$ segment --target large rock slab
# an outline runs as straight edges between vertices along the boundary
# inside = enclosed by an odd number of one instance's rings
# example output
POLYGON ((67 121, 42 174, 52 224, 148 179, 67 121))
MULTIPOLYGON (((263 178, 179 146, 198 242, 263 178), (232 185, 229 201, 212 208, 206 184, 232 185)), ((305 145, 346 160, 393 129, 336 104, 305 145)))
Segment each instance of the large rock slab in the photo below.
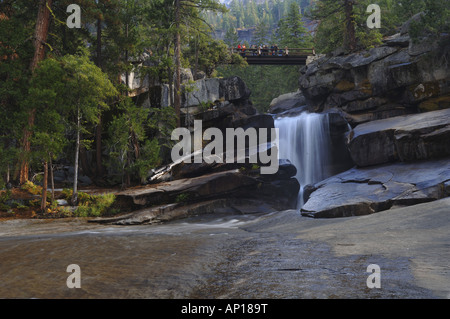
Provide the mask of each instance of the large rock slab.
POLYGON ((183 200, 199 198, 206 199, 235 192, 242 188, 253 186, 257 183, 253 178, 243 175, 236 169, 231 171, 219 172, 192 178, 179 179, 163 183, 132 188, 123 191, 116 194, 116 203, 123 209, 141 207, 147 207, 160 204, 178 202, 183 200))
POLYGON ((355 164, 361 167, 385 163, 395 161, 409 161, 438 158, 450 155, 450 109, 443 110, 411 115, 402 116, 374 121, 358 125, 352 132, 350 136, 349 147, 350 154, 355 164))
POLYGON ((139 210, 144 208, 169 204, 204 202, 209 200, 225 198, 237 198, 251 200, 258 200, 262 203, 269 203, 278 209, 289 209, 294 207, 297 195, 300 187, 297 180, 289 175, 295 174, 295 170, 292 170, 292 165, 289 163, 283 166, 278 175, 281 179, 266 178, 258 174, 259 170, 254 170, 245 168, 211 173, 195 177, 178 179, 151 185, 142 186, 128 189, 116 194, 116 199, 115 206, 123 212, 127 212, 139 210))
POLYGON ((398 163, 368 168, 354 168, 323 181, 315 185, 309 199, 301 209, 301 215, 316 218, 327 218, 365 215, 389 209, 397 205, 412 205, 444 198, 450 195, 448 186, 450 179, 450 157, 441 160, 429 161, 423 161, 412 163, 398 163))

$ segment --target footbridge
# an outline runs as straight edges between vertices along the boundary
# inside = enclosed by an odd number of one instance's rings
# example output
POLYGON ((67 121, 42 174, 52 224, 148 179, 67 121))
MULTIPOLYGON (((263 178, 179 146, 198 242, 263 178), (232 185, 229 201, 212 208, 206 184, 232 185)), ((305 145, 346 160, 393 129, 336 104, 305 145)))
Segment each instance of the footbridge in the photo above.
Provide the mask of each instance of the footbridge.
POLYGON ((235 53, 239 54, 246 60, 249 65, 306 65, 307 58, 310 56, 315 56, 315 48, 286 48, 282 49, 262 48, 263 49, 255 48, 230 48, 231 53, 235 53))

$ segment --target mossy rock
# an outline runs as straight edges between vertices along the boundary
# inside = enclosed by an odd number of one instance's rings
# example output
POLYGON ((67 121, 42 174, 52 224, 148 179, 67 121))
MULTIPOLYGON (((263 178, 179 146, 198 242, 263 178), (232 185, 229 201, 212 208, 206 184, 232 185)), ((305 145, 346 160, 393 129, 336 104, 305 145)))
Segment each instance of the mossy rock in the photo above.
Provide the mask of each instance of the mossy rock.
POLYGON ((439 110, 446 109, 450 108, 450 95, 445 95, 447 96, 443 96, 435 98, 430 99, 423 102, 419 104, 419 109, 425 112, 427 112, 439 110))
POLYGON ((373 92, 373 88, 372 85, 368 79, 364 79, 358 86, 360 91, 370 96, 373 92))
POLYGON ((346 80, 341 80, 335 87, 335 89, 341 92, 344 92, 352 90, 355 88, 355 84, 351 82, 346 80))

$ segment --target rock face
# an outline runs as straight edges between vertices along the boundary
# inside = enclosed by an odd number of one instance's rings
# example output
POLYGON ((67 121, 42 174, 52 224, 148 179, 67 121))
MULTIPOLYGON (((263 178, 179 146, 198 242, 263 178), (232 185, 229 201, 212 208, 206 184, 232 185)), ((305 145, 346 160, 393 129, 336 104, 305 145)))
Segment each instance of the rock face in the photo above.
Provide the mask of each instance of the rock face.
POLYGON ((352 159, 359 166, 366 166, 386 163, 396 161, 411 161, 438 158, 450 155, 450 109, 443 110, 412 115, 402 116, 381 120, 374 121, 358 125, 353 131, 348 145, 352 159))
MULTIPOLYGON (((93 220, 96 222, 123 225, 145 223, 152 223, 201 214, 208 214, 220 212, 243 213, 255 213, 289 209, 295 206, 296 198, 300 187, 296 179, 292 177, 296 172, 295 168, 289 162, 283 161, 280 166, 280 170, 276 176, 265 177, 258 174, 257 170, 249 168, 234 169, 204 174, 205 170, 197 170, 198 177, 182 178, 150 185, 133 188, 117 193, 115 207, 124 212, 132 212, 132 213, 113 218, 93 220)), ((190 175, 195 175, 195 169, 192 169, 190 175)))
POLYGON ((409 37, 407 33, 400 33, 384 40, 384 45, 368 50, 347 55, 333 56, 325 56, 304 67, 299 82, 299 87, 312 111, 320 112, 332 108, 339 108, 345 113, 349 123, 353 126, 369 121, 414 113, 418 110, 429 111, 442 109, 450 107, 450 68, 446 66, 450 58, 450 45, 446 34, 438 41, 424 39, 418 43, 414 43, 409 37))
MULTIPOLYGON (((232 103, 247 100, 250 96, 251 92, 243 80, 236 76, 225 78, 204 78, 194 81, 191 72, 183 72, 186 81, 182 84, 181 107, 184 108, 210 104, 218 102, 228 101, 232 103)), ((143 107, 165 107, 170 105, 170 92, 172 92, 167 84, 148 87, 139 87, 140 94, 137 98, 139 103, 143 107)))
POLYGON ((300 211, 303 216, 318 218, 327 218, 365 215, 389 209, 397 205, 412 205, 439 199, 450 196, 448 185, 450 180, 450 157, 440 160, 409 163, 402 163, 388 164, 371 168, 355 168, 334 176, 315 185, 309 199, 300 211))
MULTIPOLYGON (((444 33, 437 39, 430 37, 413 41, 408 34, 409 25, 412 20, 420 19, 418 14, 400 28, 399 33, 384 39, 382 45, 368 50, 345 55, 341 52, 319 58, 302 68, 299 83, 300 92, 297 96, 291 95, 275 100, 270 110, 274 112, 293 112, 293 99, 304 104, 310 112, 330 112, 337 115, 338 124, 343 117, 351 128, 347 135, 346 144, 351 158, 356 167, 313 185, 303 185, 306 204, 300 209, 303 216, 322 218, 363 215, 385 210, 397 205, 412 205, 449 196, 450 159, 450 69, 447 64, 450 59, 450 36, 444 33)), ((337 128, 330 126, 330 132, 334 132, 337 128)))
POLYGON ((272 101, 269 107, 268 113, 273 114, 277 114, 285 112, 302 106, 306 106, 306 100, 304 96, 299 91, 295 92, 284 94, 272 100, 272 101))

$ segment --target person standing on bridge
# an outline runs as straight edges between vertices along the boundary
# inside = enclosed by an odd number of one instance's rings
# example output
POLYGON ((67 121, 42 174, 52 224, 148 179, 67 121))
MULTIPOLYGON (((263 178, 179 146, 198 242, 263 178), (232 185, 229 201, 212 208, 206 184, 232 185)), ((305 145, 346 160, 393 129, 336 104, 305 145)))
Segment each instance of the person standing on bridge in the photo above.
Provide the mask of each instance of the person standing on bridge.
POLYGON ((289 51, 287 46, 286 45, 284 52, 287 57, 289 55, 289 51))

